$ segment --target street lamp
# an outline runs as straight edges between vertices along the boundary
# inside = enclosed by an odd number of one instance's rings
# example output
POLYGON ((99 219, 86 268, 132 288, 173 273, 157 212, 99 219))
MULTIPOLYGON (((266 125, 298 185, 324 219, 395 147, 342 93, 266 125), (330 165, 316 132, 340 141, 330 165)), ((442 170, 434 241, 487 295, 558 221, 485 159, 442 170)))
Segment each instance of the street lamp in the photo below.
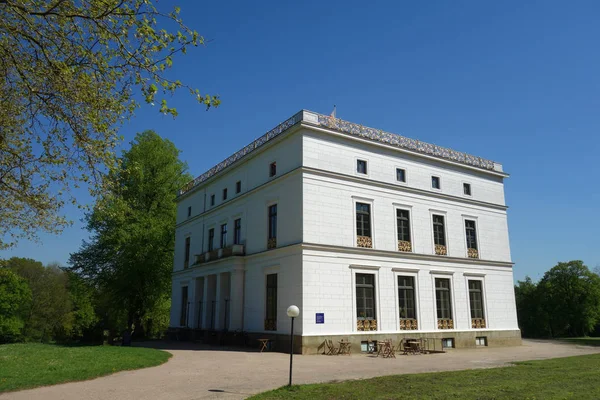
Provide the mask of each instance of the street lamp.
POLYGON ((290 359, 289 382, 289 386, 293 385, 292 384, 292 365, 293 359, 294 337, 294 318, 298 317, 300 311, 298 307, 294 305, 291 305, 287 310, 287 314, 291 319, 291 336, 290 359))

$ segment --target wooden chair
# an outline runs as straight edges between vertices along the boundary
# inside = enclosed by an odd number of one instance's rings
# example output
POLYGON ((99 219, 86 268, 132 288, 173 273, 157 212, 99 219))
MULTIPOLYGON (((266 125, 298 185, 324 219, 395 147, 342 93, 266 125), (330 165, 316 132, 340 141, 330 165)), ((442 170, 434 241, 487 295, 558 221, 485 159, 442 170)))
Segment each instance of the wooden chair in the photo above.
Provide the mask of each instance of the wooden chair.
POLYGON ((332 340, 330 339, 329 339, 325 341, 326 343, 326 350, 325 355, 335 355, 339 354, 339 349, 335 347, 332 340))

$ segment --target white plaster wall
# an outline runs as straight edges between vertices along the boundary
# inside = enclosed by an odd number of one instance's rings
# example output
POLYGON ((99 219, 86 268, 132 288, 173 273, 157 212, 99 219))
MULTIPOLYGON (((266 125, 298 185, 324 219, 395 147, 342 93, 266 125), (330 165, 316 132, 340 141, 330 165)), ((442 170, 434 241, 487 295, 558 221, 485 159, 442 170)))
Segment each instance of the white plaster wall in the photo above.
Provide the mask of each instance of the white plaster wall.
POLYGON ((361 142, 343 137, 313 131, 306 129, 302 131, 304 140, 303 151, 303 165, 310 167, 348 175, 365 177, 356 172, 357 159, 367 160, 368 171, 367 178, 374 181, 390 183, 400 186, 406 186, 427 191, 452 195, 461 198, 477 200, 501 205, 505 204, 503 183, 501 177, 462 167, 401 152, 397 150, 381 147, 365 141, 361 142), (402 168, 406 170, 407 184, 396 182, 396 168, 402 168), (441 190, 431 189, 431 179, 432 174, 441 178, 441 190), (472 196, 466 196, 463 192, 463 182, 471 184, 472 196))
POLYGON ((338 177, 328 177, 305 171, 303 178, 303 242, 341 246, 356 247, 355 236, 355 209, 354 198, 361 202, 371 202, 373 247, 380 250, 397 251, 396 214, 395 207, 410 209, 412 232, 413 252, 430 255, 434 254, 432 213, 445 215, 448 256, 467 257, 466 241, 464 218, 475 219, 477 223, 478 245, 481 259, 511 262, 506 211, 480 205, 467 204, 458 200, 450 200, 434 198, 425 194, 415 194, 372 185, 367 182, 354 182, 338 177))
POLYGON ((451 278, 453 315, 456 331, 471 330, 469 305, 465 274, 478 274, 469 279, 482 279, 484 283, 484 292, 485 314, 489 330, 518 330, 515 308, 512 269, 507 267, 461 265, 460 263, 419 261, 377 256, 351 254, 340 252, 305 250, 303 258, 303 307, 302 311, 303 335, 349 334, 356 332, 355 297, 355 289, 352 276, 355 272, 376 274, 376 303, 379 332, 399 332, 397 288, 397 275, 408 274, 415 274, 417 278, 417 309, 419 324, 419 332, 429 332, 438 331, 435 306, 434 277, 451 278), (325 324, 315 324, 315 313, 325 313, 325 324), (405 269, 404 273, 393 269, 405 269), (441 274, 444 270, 452 275, 441 274), (367 269, 375 266, 379 269, 367 269))

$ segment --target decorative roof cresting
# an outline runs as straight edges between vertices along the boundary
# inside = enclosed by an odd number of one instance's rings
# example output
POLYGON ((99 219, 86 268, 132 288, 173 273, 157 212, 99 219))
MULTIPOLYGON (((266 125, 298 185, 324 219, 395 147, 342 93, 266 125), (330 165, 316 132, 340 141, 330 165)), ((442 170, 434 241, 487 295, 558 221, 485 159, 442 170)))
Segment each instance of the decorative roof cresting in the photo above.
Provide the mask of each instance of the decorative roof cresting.
POLYGON ((499 170, 493 161, 461 152, 398 135, 325 115, 303 110, 291 117, 249 144, 188 183, 180 189, 178 195, 183 195, 218 173, 246 156, 255 150, 286 131, 293 126, 300 122, 323 127, 353 136, 386 144, 424 154, 488 170, 499 170))

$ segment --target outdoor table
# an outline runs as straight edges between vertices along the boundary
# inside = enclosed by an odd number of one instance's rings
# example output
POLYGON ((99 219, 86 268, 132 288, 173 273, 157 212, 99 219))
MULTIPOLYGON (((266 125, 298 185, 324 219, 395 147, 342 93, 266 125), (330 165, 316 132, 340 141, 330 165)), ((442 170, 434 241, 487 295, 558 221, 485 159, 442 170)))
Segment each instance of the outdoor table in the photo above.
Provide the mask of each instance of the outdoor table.
POLYGON ((408 351, 413 354, 419 354, 420 350, 420 341, 409 341, 407 342, 408 346, 408 351))
POLYGON ((270 339, 259 339, 257 340, 261 343, 261 347, 260 351, 261 353, 265 350, 269 351, 268 350, 268 347, 267 347, 270 341, 270 339))

